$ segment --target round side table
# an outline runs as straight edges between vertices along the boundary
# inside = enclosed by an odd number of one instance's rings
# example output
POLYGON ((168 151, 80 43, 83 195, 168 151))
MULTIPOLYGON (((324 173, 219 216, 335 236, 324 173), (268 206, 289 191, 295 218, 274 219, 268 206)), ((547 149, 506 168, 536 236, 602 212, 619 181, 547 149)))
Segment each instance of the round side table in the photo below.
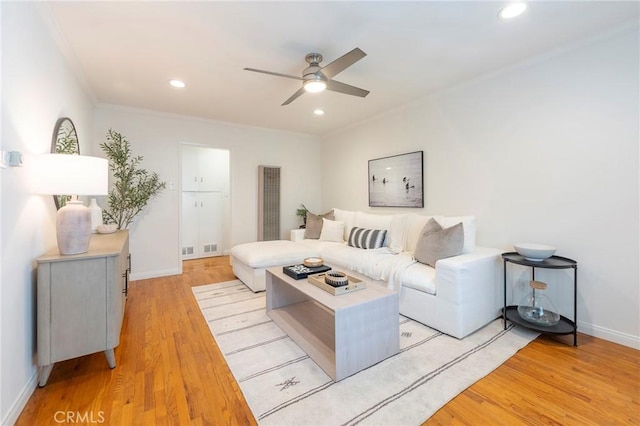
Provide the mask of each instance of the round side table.
POLYGON ((535 261, 529 260, 516 252, 502 253, 504 268, 504 294, 503 317, 505 330, 507 327, 507 320, 524 327, 538 331, 545 334, 565 335, 569 334, 573 334, 574 338, 574 346, 577 346, 577 261, 568 258, 557 256, 552 256, 541 261, 535 261), (531 267, 532 271, 532 280, 535 280, 535 272, 536 268, 554 269, 566 269, 573 268, 574 272, 573 311, 573 320, 561 315, 559 324, 551 326, 542 326, 527 321, 521 318, 515 305, 507 306, 507 263, 531 267))

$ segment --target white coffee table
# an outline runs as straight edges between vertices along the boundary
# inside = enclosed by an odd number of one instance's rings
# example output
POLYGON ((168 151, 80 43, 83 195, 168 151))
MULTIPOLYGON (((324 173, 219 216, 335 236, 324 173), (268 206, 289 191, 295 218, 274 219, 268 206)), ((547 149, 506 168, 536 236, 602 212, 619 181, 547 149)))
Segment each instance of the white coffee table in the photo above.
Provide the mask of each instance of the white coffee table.
POLYGON ((266 314, 327 373, 333 380, 338 381, 379 362, 399 352, 399 310, 398 293, 375 284, 369 284, 367 288, 347 294, 335 296, 309 283, 306 279, 296 280, 284 274, 281 267, 274 267, 266 270, 266 314))

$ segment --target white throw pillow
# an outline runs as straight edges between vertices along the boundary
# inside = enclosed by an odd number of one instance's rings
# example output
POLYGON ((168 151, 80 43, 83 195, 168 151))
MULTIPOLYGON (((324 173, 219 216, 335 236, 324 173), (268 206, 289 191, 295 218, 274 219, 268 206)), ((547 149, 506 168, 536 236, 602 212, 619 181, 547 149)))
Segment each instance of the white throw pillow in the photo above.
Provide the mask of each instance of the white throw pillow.
POLYGON ((344 222, 340 221, 334 221, 323 218, 323 224, 322 229, 319 240, 323 241, 344 242, 344 222))
POLYGON ((304 236, 305 239, 318 239, 320 235, 323 224, 322 218, 327 218, 334 221, 334 212, 330 211, 326 213, 318 215, 308 211, 306 218, 306 226, 304 236))
POLYGON ((344 224, 344 232, 343 239, 346 241, 348 238, 351 229, 354 225, 354 223, 356 212, 354 211, 350 211, 334 208, 334 220, 338 221, 342 221, 344 224))
POLYGON ((403 251, 405 247, 407 236, 407 224, 408 214, 393 214, 384 245, 388 247, 391 252, 395 253, 399 253, 403 251))

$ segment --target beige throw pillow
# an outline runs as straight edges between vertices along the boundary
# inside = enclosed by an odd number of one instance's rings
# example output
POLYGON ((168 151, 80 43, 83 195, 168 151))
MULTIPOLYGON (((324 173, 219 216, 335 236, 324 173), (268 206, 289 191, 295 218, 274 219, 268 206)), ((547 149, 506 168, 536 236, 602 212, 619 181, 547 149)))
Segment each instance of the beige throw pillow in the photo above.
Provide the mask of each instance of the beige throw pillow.
POLYGON ((329 212, 319 215, 314 214, 310 212, 307 212, 306 226, 304 238, 307 239, 319 239, 321 234, 323 223, 322 219, 325 218, 329 220, 333 220, 335 219, 333 210, 329 211, 329 212))
POLYGON ((437 221, 432 218, 430 218, 423 229, 416 245, 414 257, 418 262, 434 267, 436 262, 441 259, 462 254, 462 250, 464 245, 464 231, 463 224, 459 223, 451 227, 444 229, 439 225, 437 221))

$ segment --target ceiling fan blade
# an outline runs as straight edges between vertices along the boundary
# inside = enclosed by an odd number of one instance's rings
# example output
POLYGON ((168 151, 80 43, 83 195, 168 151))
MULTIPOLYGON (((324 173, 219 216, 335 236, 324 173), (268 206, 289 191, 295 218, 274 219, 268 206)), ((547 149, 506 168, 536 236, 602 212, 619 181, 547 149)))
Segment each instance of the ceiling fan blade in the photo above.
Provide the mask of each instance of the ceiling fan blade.
POLYGON ((341 57, 335 60, 322 68, 321 72, 329 79, 341 72, 345 69, 366 56, 365 52, 358 48, 356 48, 341 57))
POLYGON ((304 87, 302 87, 297 91, 280 106, 283 106, 288 105, 303 94, 305 93, 305 91, 304 87))
POLYGON ((271 75, 277 76, 294 79, 299 80, 303 80, 301 77, 295 76, 279 73, 268 71, 258 69, 250 68, 244 68, 244 70, 261 73, 271 75))
POLYGON ((333 91, 350 95, 362 97, 366 97, 370 92, 366 90, 356 87, 338 81, 332 80, 327 81, 327 85, 326 89, 333 91))

